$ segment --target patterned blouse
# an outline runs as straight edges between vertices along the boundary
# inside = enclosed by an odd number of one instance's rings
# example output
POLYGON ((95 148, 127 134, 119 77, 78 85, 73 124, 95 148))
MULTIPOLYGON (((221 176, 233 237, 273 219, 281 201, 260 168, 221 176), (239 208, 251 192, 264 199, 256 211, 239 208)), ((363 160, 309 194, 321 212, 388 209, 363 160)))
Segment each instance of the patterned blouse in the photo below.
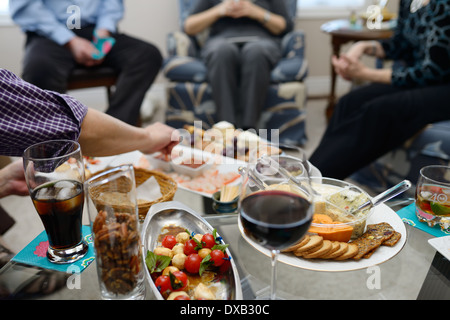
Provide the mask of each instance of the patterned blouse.
POLYGON ((61 139, 78 140, 81 128, 81 124, 87 112, 87 107, 82 104, 70 96, 50 91, 43 90, 24 81, 11 72, 4 69, 0 69, 0 154, 10 156, 22 156, 24 150, 29 146, 36 143, 48 140, 61 139))
POLYGON ((404 87, 425 86, 450 82, 450 0, 430 0, 429 4, 412 14, 410 8, 412 0, 402 0, 400 4, 399 15, 397 27, 392 38, 381 42, 386 54, 386 58, 404 62, 394 64, 392 78, 393 86, 404 87))

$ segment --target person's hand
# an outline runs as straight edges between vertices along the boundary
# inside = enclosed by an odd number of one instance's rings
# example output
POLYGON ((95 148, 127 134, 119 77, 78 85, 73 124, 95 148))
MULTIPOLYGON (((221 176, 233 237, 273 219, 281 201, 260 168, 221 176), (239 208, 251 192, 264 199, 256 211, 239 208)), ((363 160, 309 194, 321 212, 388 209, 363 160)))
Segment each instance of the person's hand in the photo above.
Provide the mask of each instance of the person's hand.
POLYGON ((234 18, 240 18, 247 17, 256 20, 259 16, 257 11, 262 9, 261 8, 257 6, 250 1, 241 1, 235 2, 233 1, 234 6, 233 4, 232 10, 229 15, 233 17, 234 18))
POLYGON ((25 196, 29 195, 29 191, 26 183, 24 173, 23 164, 22 160, 16 160, 0 170, 0 198, 10 195, 14 195, 25 196))
POLYGON ((98 54, 99 52, 91 42, 83 38, 76 36, 70 40, 67 44, 68 49, 71 51, 74 58, 76 62, 87 67, 91 67, 102 63, 103 59, 97 60, 93 58, 93 54, 98 54))
POLYGON ((215 9, 216 9, 219 14, 219 16, 226 16, 231 17, 232 12, 234 9, 235 1, 233 0, 225 0, 227 1, 223 1, 216 5, 215 9))
POLYGON ((237 19, 237 18, 241 18, 246 17, 257 20, 262 13, 259 11, 264 10, 250 1, 243 1, 227 0, 220 3, 217 7, 219 11, 221 16, 225 16, 237 19))
POLYGON ((96 29, 96 33, 99 38, 107 38, 111 36, 111 33, 106 29, 96 29))
POLYGON ((332 59, 332 64, 336 73, 346 80, 350 81, 356 79, 361 79, 363 73, 366 67, 366 66, 361 63, 358 59, 351 58, 344 54, 339 57, 333 56, 332 59))
POLYGON ((159 122, 150 125, 145 128, 147 132, 151 142, 144 148, 139 150, 145 154, 149 154, 154 152, 159 151, 165 154, 171 154, 172 150, 180 141, 180 136, 179 131, 171 127, 166 125, 159 122))
POLYGON ((361 41, 354 44, 353 44, 345 54, 348 58, 355 61, 361 59, 361 58, 364 54, 367 48, 366 42, 363 42, 361 41))

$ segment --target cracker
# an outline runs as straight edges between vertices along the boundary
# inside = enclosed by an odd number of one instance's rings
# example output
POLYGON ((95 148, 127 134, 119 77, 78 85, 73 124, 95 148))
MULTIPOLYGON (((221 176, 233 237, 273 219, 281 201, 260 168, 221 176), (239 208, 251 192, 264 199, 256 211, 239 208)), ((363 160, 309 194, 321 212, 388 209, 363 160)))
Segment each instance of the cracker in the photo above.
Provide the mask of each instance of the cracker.
POLYGON ((352 243, 349 243, 346 251, 341 255, 335 258, 334 259, 334 260, 338 260, 340 261, 350 259, 355 257, 358 253, 358 246, 352 243))
MULTIPOLYGON (((388 239, 385 241, 381 243, 381 245, 386 246, 392 247, 393 246, 399 241, 401 237, 401 233, 394 231, 393 235, 388 239)), ((376 250, 377 248, 374 249, 366 253, 363 257, 363 258, 367 259, 371 257, 376 250)))
POLYGON ((377 249, 380 245, 391 237, 392 237, 395 231, 388 223, 383 222, 376 224, 368 225, 365 233, 360 237, 351 243, 358 246, 358 254, 352 258, 358 260, 371 251, 377 249))
POLYGON ((302 246, 308 242, 310 238, 310 236, 309 235, 305 235, 299 242, 285 249, 281 250, 281 252, 289 252, 294 251, 298 248, 302 246))
POLYGON ((307 243, 306 243, 302 246, 298 247, 294 252, 294 253, 296 256, 300 256, 307 251, 308 251, 321 245, 322 245, 323 241, 323 238, 320 236, 316 235, 312 235, 307 243))
POLYGON ((312 250, 306 252, 302 255, 304 259, 305 258, 309 259, 314 258, 319 258, 324 255, 328 253, 332 248, 332 242, 328 240, 323 240, 322 245, 312 249, 312 250))
POLYGON ((376 250, 377 249, 373 249, 373 250, 366 253, 363 257, 363 258, 367 259, 371 257, 376 250))
POLYGON ((322 259, 333 259, 341 255, 347 251, 348 247, 348 243, 343 242, 339 242, 335 241, 334 243, 337 247, 338 248, 334 251, 332 250, 322 257, 322 259))
POLYGON ((332 246, 330 251, 325 255, 320 258, 324 258, 327 255, 329 255, 335 252, 340 249, 340 242, 338 241, 331 241, 332 246))
POLYGON ((382 243, 382 245, 386 246, 390 246, 391 247, 395 245, 401 238, 401 234, 400 232, 394 231, 394 234, 387 240, 382 243))

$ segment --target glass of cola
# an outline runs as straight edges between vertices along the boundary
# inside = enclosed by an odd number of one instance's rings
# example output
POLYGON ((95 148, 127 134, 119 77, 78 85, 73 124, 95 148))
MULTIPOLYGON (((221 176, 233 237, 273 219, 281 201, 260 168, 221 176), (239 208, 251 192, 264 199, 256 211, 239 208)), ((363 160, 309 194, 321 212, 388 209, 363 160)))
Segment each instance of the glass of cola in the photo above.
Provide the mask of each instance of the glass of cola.
POLYGON ((24 171, 27 184, 33 204, 43 224, 48 237, 49 245, 47 252, 47 257, 50 262, 60 264, 71 263, 80 259, 88 252, 88 246, 82 235, 82 217, 84 202, 84 164, 80 146, 77 142, 69 140, 52 140, 32 145, 25 150, 23 155, 24 171))

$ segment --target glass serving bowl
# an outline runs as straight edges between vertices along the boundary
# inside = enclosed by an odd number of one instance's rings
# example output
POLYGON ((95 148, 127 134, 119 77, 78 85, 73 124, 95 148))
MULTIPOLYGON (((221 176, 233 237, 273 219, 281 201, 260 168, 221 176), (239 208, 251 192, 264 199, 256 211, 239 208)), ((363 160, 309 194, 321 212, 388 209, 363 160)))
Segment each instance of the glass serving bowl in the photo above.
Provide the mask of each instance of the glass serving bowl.
POLYGON ((353 213, 350 213, 352 207, 357 207, 368 200, 372 199, 370 195, 360 188, 352 184, 345 181, 330 178, 312 177, 312 186, 316 192, 315 201, 315 209, 311 226, 309 230, 310 233, 317 233, 327 240, 347 242, 352 239, 356 239, 364 233, 367 219, 372 215, 374 210, 373 206, 353 213))

